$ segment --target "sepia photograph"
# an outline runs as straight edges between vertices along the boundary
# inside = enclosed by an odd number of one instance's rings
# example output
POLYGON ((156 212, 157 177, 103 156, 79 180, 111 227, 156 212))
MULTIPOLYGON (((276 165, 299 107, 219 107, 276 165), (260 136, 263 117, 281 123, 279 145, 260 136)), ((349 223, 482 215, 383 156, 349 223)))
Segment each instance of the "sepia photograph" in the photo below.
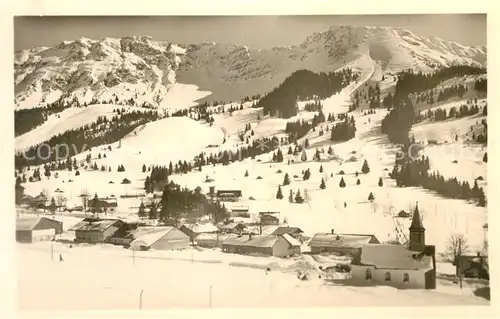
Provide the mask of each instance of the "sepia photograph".
POLYGON ((449 306, 490 306, 488 242, 488 166, 487 14, 374 14, 370 15, 94 16, 14 16, 14 90, 15 246, 19 311, 152 310, 170 309, 449 306))

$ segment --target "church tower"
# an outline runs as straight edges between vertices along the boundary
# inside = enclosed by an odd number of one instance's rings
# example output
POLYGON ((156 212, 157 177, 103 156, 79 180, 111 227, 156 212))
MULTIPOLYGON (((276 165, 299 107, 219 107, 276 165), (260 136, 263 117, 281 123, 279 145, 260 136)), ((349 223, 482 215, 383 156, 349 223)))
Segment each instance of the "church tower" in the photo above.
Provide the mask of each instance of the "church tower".
POLYGON ((411 224, 409 228, 410 237, 409 250, 414 251, 423 252, 425 248, 425 229, 423 226, 420 214, 418 208, 418 202, 417 202, 413 215, 411 224))

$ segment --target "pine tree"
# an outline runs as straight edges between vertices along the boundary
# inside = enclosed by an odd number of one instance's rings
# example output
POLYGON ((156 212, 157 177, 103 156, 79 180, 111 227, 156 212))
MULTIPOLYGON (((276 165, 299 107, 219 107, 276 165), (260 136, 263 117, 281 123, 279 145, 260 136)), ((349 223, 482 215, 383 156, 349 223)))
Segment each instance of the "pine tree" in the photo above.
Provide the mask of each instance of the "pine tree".
POLYGON ((79 176, 80 174, 80 172, 78 170, 75 172, 75 176, 79 176))
POLYGON ((356 185, 360 185, 361 183, 359 178, 358 177, 356 184, 356 185))
POLYGON ((306 150, 309 146, 309 140, 307 139, 305 139, 304 146, 304 147, 306 150))
POLYGON ((333 150, 331 146, 332 145, 330 145, 327 152, 330 156, 331 155, 333 154, 333 150))
POLYGON ((55 200, 52 196, 51 201, 49 206, 49 210, 53 215, 55 212, 57 207, 56 204, 55 200))
POLYGON ((488 157, 487 156, 487 152, 486 152, 483 157, 483 162, 487 163, 488 157))
POLYGON ((321 155, 319 151, 319 149, 316 149, 315 155, 314 158, 316 161, 320 161, 321 159, 321 155))
POLYGON ((283 184, 285 186, 290 184, 290 179, 288 173, 285 173, 283 184))
POLYGON ((143 163, 142 170, 143 173, 147 171, 146 165, 144 164, 143 163))
POLYGON ((321 165, 319 169, 319 173, 323 173, 323 166, 321 165))
POLYGON ((482 207, 486 207, 486 200, 485 195, 483 189, 484 188, 480 188, 478 192, 478 205, 482 207))
POLYGON ((325 189, 326 188, 326 184, 324 178, 321 179, 320 189, 325 189))
POLYGON ((307 155, 305 151, 305 148, 302 152, 301 157, 301 161, 306 162, 307 160, 307 155))
POLYGON ((290 146, 289 145, 288 153, 286 154, 290 155, 294 154, 293 153, 292 147, 290 146))
POLYGON ((244 175, 244 177, 248 177, 249 175, 248 171, 247 169, 244 175))
POLYGON ((357 177, 358 177, 359 174, 357 170, 355 173, 356 178, 357 177))
POLYGON ((276 195, 276 199, 280 199, 279 200, 283 199, 283 195, 282 193, 281 186, 278 186, 278 190, 276 195))
POLYGON ((309 169, 308 169, 304 172, 303 176, 303 180, 305 181, 309 179, 311 175, 311 173, 309 169))
POLYGON ((375 198, 372 192, 371 191, 368 197, 368 199, 371 203, 375 198))
POLYGON ((291 189, 290 188, 289 197, 289 202, 292 203, 294 202, 293 194, 291 189))
POLYGON ((148 218, 153 220, 158 218, 157 203, 153 202, 152 202, 150 206, 150 209, 148 214, 148 218))
POLYGON ((362 173, 366 174, 370 172, 370 168, 369 168, 367 160, 365 160, 363 164, 362 169, 361 168, 362 173))
POLYGON ((381 177, 380 177, 378 182, 378 186, 381 187, 383 186, 383 182, 381 177))
POLYGON ((141 202, 138 213, 138 217, 142 219, 142 218, 146 217, 145 206, 143 202, 141 202))
POLYGON ((347 185, 346 184, 343 177, 342 177, 339 183, 339 187, 343 188, 347 185))
POLYGON ((295 200, 296 203, 303 203, 304 201, 304 200, 300 193, 300 192, 299 188, 296 193, 295 200))

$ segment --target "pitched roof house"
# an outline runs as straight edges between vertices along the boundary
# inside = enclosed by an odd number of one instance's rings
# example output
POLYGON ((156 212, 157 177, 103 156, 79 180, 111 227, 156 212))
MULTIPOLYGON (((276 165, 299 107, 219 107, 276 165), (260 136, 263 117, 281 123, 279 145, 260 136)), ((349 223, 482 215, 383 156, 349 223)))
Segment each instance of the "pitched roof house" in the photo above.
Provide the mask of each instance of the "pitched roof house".
POLYGON ((55 235, 61 234, 63 231, 63 226, 61 222, 51 219, 45 217, 35 218, 20 218, 16 219, 16 241, 21 242, 29 243, 39 241, 51 240, 55 238, 55 235))
POLYGON ((282 226, 283 227, 279 227, 271 234, 275 235, 279 235, 288 234, 292 236, 293 237, 300 236, 303 232, 300 228, 296 227, 282 226))
POLYGON ((316 254, 325 252, 354 255, 358 254, 361 247, 366 244, 378 244, 381 242, 372 234, 347 234, 335 233, 333 228, 330 233, 319 233, 315 234, 308 244, 311 248, 311 253, 316 254))
POLYGON ((116 219, 101 219, 85 218, 85 219, 73 226, 70 230, 75 232, 75 241, 80 242, 89 242, 91 243, 104 242, 122 227, 126 226, 122 220, 116 219))
POLYGON ((247 254, 259 254, 280 257, 285 257, 300 253, 300 242, 287 234, 280 236, 273 235, 257 236, 251 234, 245 235, 235 238, 231 238, 223 241, 222 246, 223 251, 228 253, 247 254))
POLYGON ((158 250, 165 250, 184 249, 190 246, 190 237, 175 227, 164 226, 162 227, 140 227, 135 233, 135 239, 130 244, 130 249, 137 250, 147 250, 151 249, 158 250))

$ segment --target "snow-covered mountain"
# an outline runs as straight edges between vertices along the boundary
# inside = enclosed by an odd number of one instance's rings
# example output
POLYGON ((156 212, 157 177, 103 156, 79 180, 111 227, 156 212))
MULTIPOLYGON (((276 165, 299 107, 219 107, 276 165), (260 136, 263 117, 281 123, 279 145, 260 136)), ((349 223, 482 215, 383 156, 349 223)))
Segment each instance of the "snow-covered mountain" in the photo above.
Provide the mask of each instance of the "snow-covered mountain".
POLYGON ((244 96, 267 92, 277 85, 293 72, 299 69, 308 69, 318 72, 335 70, 364 55, 368 55, 381 66, 384 72, 394 72, 409 68, 426 72, 441 66, 460 64, 486 66, 486 48, 464 46, 457 43, 436 38, 420 37, 407 30, 379 27, 332 26, 324 32, 315 33, 296 46, 259 49, 244 46, 211 42, 185 45, 155 40, 148 36, 103 39, 98 41, 83 38, 75 41, 65 41, 54 47, 42 47, 16 52, 15 63, 16 104, 17 108, 28 108, 45 105, 60 98, 70 101, 78 100, 80 104, 96 102, 106 103, 117 98, 121 100, 133 99, 138 107, 147 103, 153 106, 176 107, 163 102, 171 84, 177 82, 197 85, 202 90, 212 92, 211 99, 236 100, 244 96))

